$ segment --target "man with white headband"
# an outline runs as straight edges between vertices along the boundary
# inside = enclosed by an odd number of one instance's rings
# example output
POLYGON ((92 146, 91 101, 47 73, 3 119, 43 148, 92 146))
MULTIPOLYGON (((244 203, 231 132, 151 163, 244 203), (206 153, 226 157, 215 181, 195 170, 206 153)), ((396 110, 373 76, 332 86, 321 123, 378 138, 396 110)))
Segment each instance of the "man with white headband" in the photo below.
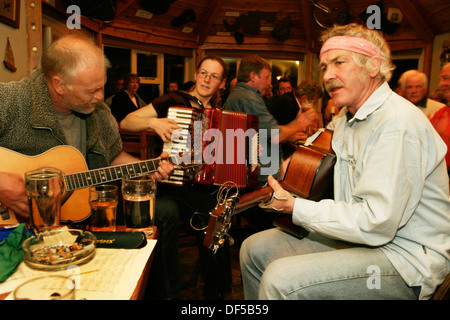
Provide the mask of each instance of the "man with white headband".
POLYGON ((334 119, 332 145, 337 160, 334 171, 334 199, 326 199, 316 202, 296 197, 284 190, 272 176, 268 181, 276 196, 265 208, 273 208, 292 215, 292 222, 310 232, 301 240, 276 228, 258 233, 246 239, 241 248, 240 259, 245 299, 429 299, 450 270, 450 213, 449 182, 444 161, 446 147, 424 114, 409 102, 392 91, 388 85, 392 69, 389 50, 384 40, 377 32, 356 24, 328 28, 323 35, 324 44, 320 54, 320 62, 325 87, 336 105, 343 107, 340 115, 334 119))

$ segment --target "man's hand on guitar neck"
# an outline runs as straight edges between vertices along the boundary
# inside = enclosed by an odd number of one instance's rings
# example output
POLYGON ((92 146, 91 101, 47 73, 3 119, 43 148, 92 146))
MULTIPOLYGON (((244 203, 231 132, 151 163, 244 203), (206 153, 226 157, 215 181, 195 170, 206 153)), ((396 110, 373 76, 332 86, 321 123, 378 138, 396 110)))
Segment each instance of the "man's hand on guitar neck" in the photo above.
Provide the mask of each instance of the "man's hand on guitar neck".
POLYGON ((18 174, 13 173, 1 172, 0 175, 0 203, 15 213, 16 217, 19 221, 25 221, 29 216, 28 200, 23 177, 18 174))
POLYGON ((284 190, 275 178, 270 175, 268 178, 268 183, 270 187, 274 190, 274 195, 271 200, 270 204, 267 204, 268 207, 284 213, 292 213, 295 199, 288 191, 284 190))
MULTIPOLYGON (((158 182, 162 180, 168 179, 174 170, 174 165, 166 160, 162 160, 159 164, 157 171, 153 172, 152 174, 158 182)), ((113 161, 110 165, 114 166, 115 165, 120 165, 132 163, 142 161, 142 160, 131 155, 123 151, 113 160, 113 161)), ((158 158, 167 159, 170 155, 166 152, 162 152, 158 158)))
MULTIPOLYGON (((154 174, 157 181, 162 181, 160 180, 168 179, 172 174, 174 170, 174 165, 170 162, 166 160, 164 160, 160 162, 160 163, 157 170, 154 174)), ((170 155, 166 152, 162 152, 160 156, 160 158, 167 159, 170 155)))

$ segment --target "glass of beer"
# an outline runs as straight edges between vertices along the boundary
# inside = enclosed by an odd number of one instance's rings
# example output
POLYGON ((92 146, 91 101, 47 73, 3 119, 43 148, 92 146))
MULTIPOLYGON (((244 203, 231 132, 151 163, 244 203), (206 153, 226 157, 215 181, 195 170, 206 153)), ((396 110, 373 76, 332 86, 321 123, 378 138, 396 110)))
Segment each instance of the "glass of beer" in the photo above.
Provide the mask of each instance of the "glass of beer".
POLYGON ((116 231, 116 219, 118 200, 118 190, 117 186, 113 185, 98 185, 89 188, 89 204, 91 208, 91 231, 116 231))
POLYGON ((30 224, 32 229, 37 233, 45 232, 60 226, 61 208, 61 198, 63 191, 62 172, 56 168, 48 167, 44 167, 31 171, 25 173, 25 182, 30 212, 30 224))
MULTIPOLYGON (((313 104, 308 101, 303 101, 301 104, 301 108, 302 112, 306 112, 308 110, 313 109, 315 110, 314 104, 313 104)), ((315 133, 316 129, 315 127, 310 125, 305 128, 305 134, 309 137, 315 133)))
POLYGON ((145 175, 138 177, 132 177, 126 176, 122 178, 122 193, 124 206, 125 224, 128 231, 143 231, 148 236, 153 234, 154 217, 155 207, 155 200, 157 188, 157 181, 150 175, 145 175))

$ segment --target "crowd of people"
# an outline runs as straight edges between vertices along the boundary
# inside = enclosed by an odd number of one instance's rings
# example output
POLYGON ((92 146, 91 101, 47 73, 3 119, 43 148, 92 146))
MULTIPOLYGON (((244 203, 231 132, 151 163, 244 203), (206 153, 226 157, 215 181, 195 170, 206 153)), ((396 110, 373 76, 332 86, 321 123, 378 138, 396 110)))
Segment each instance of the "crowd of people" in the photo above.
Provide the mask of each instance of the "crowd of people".
MULTIPOLYGON (((57 145, 70 145, 81 151, 90 169, 135 162, 140 159, 123 152, 119 128, 133 132, 152 130, 159 136, 161 144, 170 141, 179 124, 166 116, 170 106, 186 106, 194 109, 215 108, 253 114, 259 119, 258 130, 266 132, 264 145, 281 147, 264 151, 277 153, 276 170, 264 170, 273 164, 261 163, 258 170, 261 187, 266 181, 273 190, 274 198, 257 209, 291 214, 293 223, 305 229, 309 235, 299 239, 267 224, 241 244, 240 259, 245 299, 429 299, 450 270, 450 200, 449 196, 450 98, 450 63, 443 65, 439 77, 439 88, 445 103, 435 101, 427 94, 428 82, 426 75, 416 70, 407 71, 400 77, 398 95, 388 85, 393 69, 390 50, 381 34, 357 24, 328 28, 323 34, 319 61, 324 85, 306 80, 297 85, 282 77, 271 95, 271 64, 256 54, 243 57, 229 93, 226 97, 220 93, 227 88, 228 67, 219 56, 206 56, 196 66, 193 82, 180 86, 175 82, 170 82, 166 93, 150 102, 143 101, 137 92, 140 84, 138 74, 128 74, 117 81, 118 86, 113 95, 104 99, 103 93, 109 61, 91 40, 72 36, 62 37, 47 48, 42 57, 42 67, 34 71, 30 79, 0 84, 0 146, 31 156, 40 154, 57 145), (336 158, 333 181, 335 198, 316 202, 293 195, 280 185, 286 159, 294 143, 305 140, 321 126, 333 130, 332 145, 336 158), (373 267, 377 269, 383 287, 374 289, 367 284, 373 267), (321 98, 323 108, 317 105, 321 98)), ((179 299, 181 287, 178 242, 180 221, 189 221, 194 214, 207 214, 216 204, 217 186, 186 185, 181 187, 160 183, 157 195, 155 219, 159 238, 150 278, 150 284, 157 287, 158 299, 179 299)), ((221 250, 214 256, 202 244, 203 231, 197 235, 205 289, 204 296, 212 299, 221 297, 227 289, 227 255, 221 250)), ((16 174, 0 171, 0 205, 15 212, 20 220, 28 218, 28 204, 23 178, 16 174)), ((162 161, 154 175, 158 181, 167 180, 175 168, 169 161, 162 161)), ((159 156, 167 159, 167 152, 159 156)))

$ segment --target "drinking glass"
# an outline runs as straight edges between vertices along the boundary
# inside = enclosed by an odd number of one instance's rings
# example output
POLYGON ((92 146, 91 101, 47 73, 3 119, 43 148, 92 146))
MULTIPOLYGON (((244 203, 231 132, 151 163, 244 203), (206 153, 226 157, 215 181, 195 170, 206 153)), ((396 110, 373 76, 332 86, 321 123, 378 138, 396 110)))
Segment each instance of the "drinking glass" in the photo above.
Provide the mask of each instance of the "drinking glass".
POLYGON ((132 231, 137 230, 142 231, 149 237, 153 232, 155 205, 155 201, 157 186, 156 180, 150 175, 143 175, 145 176, 135 177, 124 176, 122 179, 122 193, 124 205, 125 224, 127 229, 132 231))
MULTIPOLYGON (((305 112, 310 109, 315 109, 314 104, 310 103, 311 102, 307 102, 303 101, 301 105, 302 112, 305 112)), ((315 131, 316 131, 314 126, 308 126, 305 128, 305 132, 308 137, 309 137, 315 133, 315 131)))
POLYGON ((47 275, 28 280, 15 289, 13 295, 15 300, 75 300, 75 291, 76 287, 74 278, 60 275, 47 275))
POLYGON ((31 171, 25 173, 25 181, 30 211, 30 223, 35 232, 44 232, 54 228, 60 226, 61 208, 61 198, 63 191, 62 172, 56 168, 48 167, 44 167, 31 171))
POLYGON ((89 188, 89 202, 91 209, 91 231, 116 231, 116 217, 118 201, 118 190, 117 186, 113 185, 98 185, 89 188))

